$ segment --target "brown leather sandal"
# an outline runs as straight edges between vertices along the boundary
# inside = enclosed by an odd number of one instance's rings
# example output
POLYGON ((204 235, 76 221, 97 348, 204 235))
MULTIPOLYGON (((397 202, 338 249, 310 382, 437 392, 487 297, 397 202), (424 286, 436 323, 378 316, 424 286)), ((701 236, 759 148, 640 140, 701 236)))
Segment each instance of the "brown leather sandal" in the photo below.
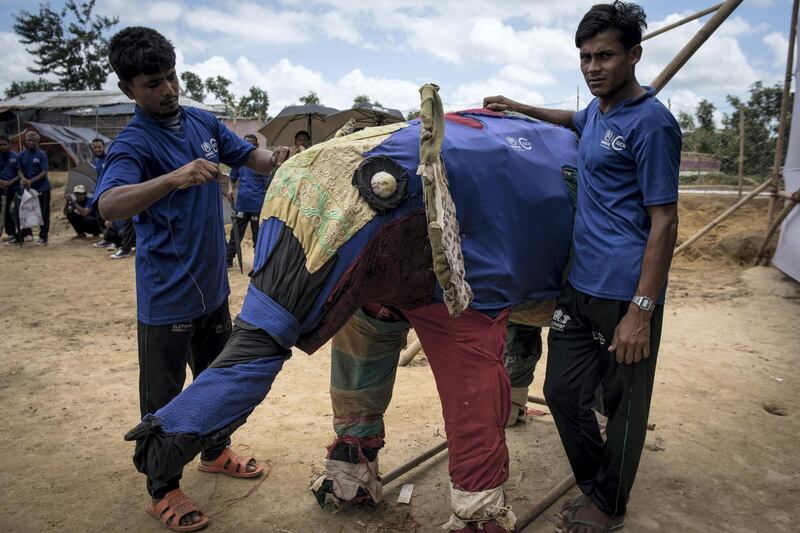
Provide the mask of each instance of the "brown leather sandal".
POLYGON ((263 473, 263 467, 255 463, 255 469, 251 472, 246 469, 250 460, 255 462, 255 458, 251 456, 238 455, 228 446, 213 463, 208 465, 201 462, 198 466, 198 470, 209 473, 222 473, 237 478, 251 478, 259 476, 263 473))
POLYGON ((187 532, 200 530, 208 525, 208 519, 180 489, 176 489, 169 492, 156 504, 151 501, 147 503, 146 511, 153 517, 162 522, 164 526, 173 531, 180 532, 187 532), (185 525, 181 525, 181 519, 185 516, 194 512, 200 513, 201 521, 197 523, 193 523, 185 525))

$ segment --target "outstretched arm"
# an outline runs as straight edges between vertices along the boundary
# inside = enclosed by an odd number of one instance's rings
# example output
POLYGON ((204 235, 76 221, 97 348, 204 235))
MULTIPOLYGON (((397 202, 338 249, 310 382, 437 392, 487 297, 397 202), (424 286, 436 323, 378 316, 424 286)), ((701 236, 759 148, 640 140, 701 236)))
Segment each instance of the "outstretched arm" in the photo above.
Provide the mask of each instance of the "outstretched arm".
POLYGON ((575 112, 566 110, 550 109, 527 105, 512 100, 503 96, 499 95, 484 98, 483 107, 487 108, 494 111, 512 111, 524 114, 533 118, 555 124, 574 129, 573 120, 575 112))

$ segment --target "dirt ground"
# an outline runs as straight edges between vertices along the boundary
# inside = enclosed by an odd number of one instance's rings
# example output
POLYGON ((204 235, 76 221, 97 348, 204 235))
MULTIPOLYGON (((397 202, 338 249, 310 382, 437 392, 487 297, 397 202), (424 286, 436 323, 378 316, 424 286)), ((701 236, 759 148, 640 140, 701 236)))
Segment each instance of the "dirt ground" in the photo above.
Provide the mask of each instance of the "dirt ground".
MULTIPOLYGON (((750 268, 747 262, 765 226, 766 203, 759 199, 676 260, 672 274, 651 418, 656 428, 649 433, 627 519, 626 531, 705 532, 796 532, 800 502, 800 369, 800 287, 772 267, 750 268)), ((131 465, 132 445, 121 438, 138 420, 134 261, 113 261, 85 241, 75 241, 58 205, 54 211, 50 247, 0 248, 0 409, 2 413, 0 531, 166 531, 145 513, 144 479, 131 465)), ((335 514, 321 510, 308 490, 332 436, 328 390, 329 347, 310 356, 296 351, 266 401, 235 436, 234 443, 245 444, 272 468, 263 481, 224 479, 186 467, 182 486, 213 519, 208 531, 266 532, 437 531, 448 516, 446 453, 388 485, 385 500, 377 509, 348 509, 335 514), (415 484, 410 506, 395 503, 402 483, 415 484)), ((419 357, 411 366, 399 369, 394 399, 386 417, 387 444, 380 458, 384 474, 442 440, 444 431, 435 388, 426 360, 419 357)), ((520 515, 570 472, 549 414, 507 431, 512 463, 508 491, 514 510, 520 515)), ((681 239, 708 222, 736 199, 685 196, 681 200, 681 239)), ((248 279, 232 270, 231 312, 239 309, 248 279)), ((554 506, 527 529, 536 532, 553 531, 554 506)), ((544 359, 538 367, 533 393, 541 394, 544 359)), ((253 258, 248 236, 245 247, 246 268, 253 258)), ((53 193, 54 204, 64 191, 53 193)))

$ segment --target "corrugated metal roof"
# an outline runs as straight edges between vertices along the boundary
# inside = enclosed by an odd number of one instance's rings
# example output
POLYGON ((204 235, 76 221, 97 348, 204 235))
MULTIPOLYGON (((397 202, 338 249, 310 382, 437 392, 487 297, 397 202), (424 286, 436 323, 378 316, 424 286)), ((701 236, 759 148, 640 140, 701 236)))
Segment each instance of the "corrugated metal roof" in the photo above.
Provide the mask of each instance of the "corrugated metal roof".
MULTIPOLYGON (((60 91, 38 92, 25 93, 0 102, 0 110, 49 109, 53 110, 113 106, 121 104, 130 104, 131 100, 121 91, 117 89, 112 90, 60 91)), ((181 104, 185 106, 191 106, 218 114, 220 113, 210 106, 198 102, 186 96, 181 96, 181 104)))

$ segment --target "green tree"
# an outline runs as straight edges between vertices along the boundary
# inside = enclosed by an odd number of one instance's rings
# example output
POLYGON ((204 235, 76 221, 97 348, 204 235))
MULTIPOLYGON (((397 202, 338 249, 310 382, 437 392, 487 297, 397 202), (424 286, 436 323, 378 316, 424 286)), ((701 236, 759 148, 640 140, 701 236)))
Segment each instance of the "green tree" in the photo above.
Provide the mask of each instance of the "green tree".
POLYGON ((311 104, 321 105, 319 97, 316 92, 312 90, 305 96, 299 98, 300 103, 304 105, 313 105, 311 104))
POLYGON ((20 94, 32 92, 53 91, 58 85, 42 78, 37 79, 39 80, 13 81, 9 87, 5 89, 4 93, 6 98, 11 98, 20 94))
POLYGON ((714 119, 713 115, 716 109, 714 104, 703 98, 699 103, 696 110, 696 116, 699 130, 700 128, 708 132, 715 132, 715 127, 714 119))
POLYGON ((14 20, 13 29, 28 52, 35 56, 36 67, 29 67, 29 71, 35 74, 54 74, 58 79, 60 88, 66 90, 100 89, 107 78, 110 68, 107 58, 108 40, 105 35, 109 29, 118 23, 118 17, 109 18, 102 16, 92 15, 96 0, 91 0, 79 4, 72 0, 68 0, 60 12, 52 11, 48 5, 40 5, 39 12, 35 13, 23 10, 13 16, 14 20))
POLYGON ((190 71, 186 71, 181 73, 180 77, 182 81, 182 89, 184 94, 194 100, 203 103, 206 95, 204 84, 201 78, 196 74, 190 71))
POLYGON ((363 95, 358 95, 354 98, 352 106, 352 108, 355 108, 362 105, 369 104, 370 104, 370 99, 368 95, 365 95, 361 94, 363 95))
POLYGON ((415 108, 415 109, 410 110, 406 115, 406 120, 413 120, 417 118, 420 114, 420 110, 415 108))
POLYGON ((681 129, 684 134, 690 133, 695 130, 696 126, 692 115, 681 110, 678 115, 678 122, 681 129))
POLYGON ((267 113, 269 105, 269 97, 267 91, 261 89, 256 87, 251 87, 248 94, 241 97, 239 101, 238 110, 238 115, 246 117, 256 117, 263 121, 267 119, 267 113))
POLYGON ((226 78, 219 75, 215 77, 210 77, 206 79, 205 84, 206 89, 220 101, 225 105, 229 113, 235 113, 236 105, 235 98, 230 89, 232 82, 226 78))

